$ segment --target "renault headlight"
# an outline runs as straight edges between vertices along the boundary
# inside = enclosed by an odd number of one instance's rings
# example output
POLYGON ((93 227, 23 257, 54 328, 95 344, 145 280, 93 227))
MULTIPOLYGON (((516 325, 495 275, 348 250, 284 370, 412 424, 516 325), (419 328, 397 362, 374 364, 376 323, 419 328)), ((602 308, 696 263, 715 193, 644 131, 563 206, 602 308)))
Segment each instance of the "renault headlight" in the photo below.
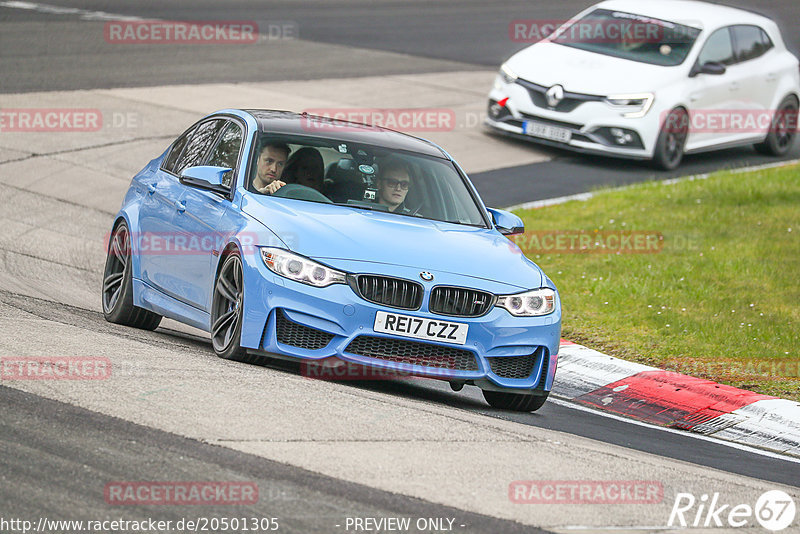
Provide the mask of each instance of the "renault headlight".
POLYGON ((324 287, 339 283, 346 284, 346 274, 340 271, 335 270, 304 257, 282 249, 263 246, 260 250, 263 261, 270 270, 279 275, 295 281, 318 287, 324 287))
POLYGON ((623 117, 634 118, 639 118, 645 116, 653 104, 654 98, 654 93, 638 93, 636 94, 629 94, 611 95, 605 98, 605 102, 611 106, 617 108, 621 108, 623 117))
POLYGON ((505 84, 511 84, 515 83, 518 77, 506 64, 502 64, 499 71, 499 76, 505 84))
POLYGON ((553 312, 555 308, 555 298, 556 294, 554 290, 549 288, 538 289, 510 295, 505 295, 499 296, 496 305, 505 309, 515 316, 539 316, 546 315, 553 312))

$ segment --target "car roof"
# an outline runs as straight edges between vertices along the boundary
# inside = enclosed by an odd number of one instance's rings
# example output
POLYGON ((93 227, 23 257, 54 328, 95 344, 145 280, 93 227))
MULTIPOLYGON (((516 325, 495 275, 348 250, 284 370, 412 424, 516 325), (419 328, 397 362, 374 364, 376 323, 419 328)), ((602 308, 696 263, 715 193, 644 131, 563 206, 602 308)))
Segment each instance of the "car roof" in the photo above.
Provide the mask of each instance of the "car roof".
POLYGON ((682 24, 693 27, 711 30, 717 28, 735 24, 757 24, 765 26, 774 22, 769 18, 751 11, 728 6, 693 0, 608 0, 593 6, 599 8, 617 10, 682 24))
POLYGON ((377 146, 393 150, 407 151, 446 159, 450 157, 437 145, 426 140, 385 128, 302 113, 276 110, 256 109, 240 110, 250 115, 257 121, 260 131, 271 134, 294 136, 305 136, 328 139, 351 143, 377 146))

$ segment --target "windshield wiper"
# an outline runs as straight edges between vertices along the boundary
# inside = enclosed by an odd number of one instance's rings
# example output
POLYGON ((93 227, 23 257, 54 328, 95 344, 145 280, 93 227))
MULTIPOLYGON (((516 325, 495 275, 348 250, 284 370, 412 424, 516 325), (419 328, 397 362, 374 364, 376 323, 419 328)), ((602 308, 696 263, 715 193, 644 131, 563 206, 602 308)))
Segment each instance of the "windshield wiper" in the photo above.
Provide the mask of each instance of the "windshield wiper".
POLYGON ((473 223, 456 219, 457 220, 439 219, 431 219, 439 222, 443 222, 447 223, 473 227, 480 228, 487 228, 486 224, 477 223, 473 223))

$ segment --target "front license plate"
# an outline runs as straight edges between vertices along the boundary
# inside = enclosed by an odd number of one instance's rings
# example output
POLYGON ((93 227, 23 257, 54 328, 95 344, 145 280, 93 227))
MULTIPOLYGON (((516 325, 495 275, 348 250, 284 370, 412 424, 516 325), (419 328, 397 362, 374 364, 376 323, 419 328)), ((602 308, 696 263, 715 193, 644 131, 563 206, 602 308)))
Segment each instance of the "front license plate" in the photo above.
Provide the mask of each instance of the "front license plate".
POLYGON ((375 319, 374 330, 378 332, 413 338, 443 342, 462 345, 466 343, 468 324, 416 317, 378 311, 375 319))
POLYGON ((523 132, 528 135, 568 143, 571 139, 571 131, 565 128, 557 127, 534 121, 523 121, 523 132))

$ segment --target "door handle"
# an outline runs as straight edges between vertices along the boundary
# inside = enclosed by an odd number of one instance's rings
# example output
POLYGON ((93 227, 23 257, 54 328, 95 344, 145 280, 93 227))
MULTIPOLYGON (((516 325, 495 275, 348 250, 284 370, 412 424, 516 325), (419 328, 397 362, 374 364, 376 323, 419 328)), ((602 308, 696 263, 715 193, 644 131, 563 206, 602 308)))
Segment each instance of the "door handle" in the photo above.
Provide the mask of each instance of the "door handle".
POLYGON ((175 206, 178 212, 182 213, 185 212, 186 208, 185 203, 181 201, 176 201, 175 204, 175 206))
POLYGON ((776 80, 777 78, 777 74, 773 72, 774 73, 768 73, 766 79, 766 81, 771 82, 776 80))
POLYGON ((149 194, 154 194, 156 190, 156 183, 152 183, 147 185, 147 189, 149 194))
POLYGON ((732 82, 729 86, 729 90, 731 91, 735 91, 739 90, 740 86, 741 85, 737 82, 732 82))

